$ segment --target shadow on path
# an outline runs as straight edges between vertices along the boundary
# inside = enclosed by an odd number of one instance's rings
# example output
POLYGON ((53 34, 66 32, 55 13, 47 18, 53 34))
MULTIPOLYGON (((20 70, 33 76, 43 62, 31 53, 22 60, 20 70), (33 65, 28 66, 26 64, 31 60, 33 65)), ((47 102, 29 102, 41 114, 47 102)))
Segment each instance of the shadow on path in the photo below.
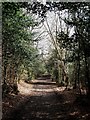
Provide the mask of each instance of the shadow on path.
POLYGON ((56 85, 56 83, 54 82, 52 83, 50 82, 51 83, 47 82, 49 83, 43 82, 34 82, 36 83, 30 82, 30 84, 41 85, 56 85))

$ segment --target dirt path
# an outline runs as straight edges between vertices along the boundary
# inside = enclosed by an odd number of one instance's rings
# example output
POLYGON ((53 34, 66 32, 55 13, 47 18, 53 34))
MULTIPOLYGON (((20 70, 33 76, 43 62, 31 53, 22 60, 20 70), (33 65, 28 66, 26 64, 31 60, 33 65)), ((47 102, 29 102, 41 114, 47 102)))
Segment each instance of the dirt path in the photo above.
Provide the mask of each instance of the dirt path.
MULTIPOLYGON (((16 109, 11 112, 5 119, 5 117, 1 120, 86 120, 84 115, 80 115, 80 111, 76 109, 78 108, 72 104, 74 104, 74 101, 75 100, 71 93, 71 96, 67 97, 68 96, 68 92, 64 92, 63 89, 65 88, 60 88, 60 92, 58 89, 54 82, 52 82, 49 80, 35 80, 34 82, 33 80, 31 84, 32 86, 30 89, 28 85, 27 92, 28 90, 27 94, 30 90, 30 94, 29 92, 27 99, 24 100, 24 102, 16 107, 16 109), (59 94, 57 94, 58 92, 59 91, 59 94), (72 97, 73 99, 71 99, 72 97)), ((89 120, 88 118, 87 120, 89 120)))

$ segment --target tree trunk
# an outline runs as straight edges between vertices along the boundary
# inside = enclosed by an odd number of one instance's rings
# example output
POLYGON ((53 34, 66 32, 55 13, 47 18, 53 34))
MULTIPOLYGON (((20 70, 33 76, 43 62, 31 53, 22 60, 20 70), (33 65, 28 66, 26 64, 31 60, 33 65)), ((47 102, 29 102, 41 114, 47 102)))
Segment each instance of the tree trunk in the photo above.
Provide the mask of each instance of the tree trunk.
POLYGON ((88 88, 87 95, 89 95, 90 97, 90 83, 89 70, 87 60, 86 54, 85 56, 85 68, 86 66, 85 73, 86 80, 87 84, 86 82, 88 88))
POLYGON ((3 76, 3 83, 6 84, 6 69, 7 69, 6 65, 4 65, 3 76))

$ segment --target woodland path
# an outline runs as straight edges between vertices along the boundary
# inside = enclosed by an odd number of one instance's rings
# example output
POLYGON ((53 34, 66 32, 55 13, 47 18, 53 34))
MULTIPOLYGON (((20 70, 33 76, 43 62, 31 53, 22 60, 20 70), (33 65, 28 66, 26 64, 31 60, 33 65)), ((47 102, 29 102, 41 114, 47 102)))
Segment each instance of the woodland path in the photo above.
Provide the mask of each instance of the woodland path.
POLYGON ((64 88, 60 88, 60 91, 57 87, 55 83, 48 79, 46 80, 39 79, 37 80, 32 81, 31 86, 32 84, 32 88, 30 88, 30 95, 28 95, 27 99, 22 102, 22 104, 18 105, 18 107, 10 113, 11 114, 1 120, 89 120, 89 118, 86 119, 86 116, 84 116, 88 114, 84 113, 83 113, 84 115, 81 114, 82 111, 78 109, 74 103, 75 101, 73 93, 69 94, 68 91, 65 91, 64 88))

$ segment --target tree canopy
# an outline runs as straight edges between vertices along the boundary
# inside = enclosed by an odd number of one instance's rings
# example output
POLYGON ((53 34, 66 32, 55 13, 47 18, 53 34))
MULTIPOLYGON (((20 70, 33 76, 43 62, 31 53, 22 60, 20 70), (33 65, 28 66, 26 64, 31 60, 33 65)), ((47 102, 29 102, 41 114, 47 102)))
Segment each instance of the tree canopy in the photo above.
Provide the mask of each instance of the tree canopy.
POLYGON ((7 80, 17 82, 17 79, 20 79, 21 74, 26 74, 27 72, 28 78, 26 79, 31 79, 36 76, 38 76, 39 73, 43 74, 49 72, 59 84, 66 84, 66 81, 68 81, 68 84, 71 85, 76 88, 78 86, 79 90, 81 86, 85 86, 88 89, 87 92, 90 92, 90 61, 89 63, 90 57, 90 24, 90 3, 82 2, 83 3, 78 2, 74 3, 70 2, 46 2, 46 4, 43 4, 39 2, 33 2, 31 3, 27 2, 21 3, 16 3, 12 2, 14 3, 3 3, 2 6, 2 14, 3 12, 2 19, 2 24, 3 30, 2 28, 3 40, 3 48, 2 46, 3 52, 3 80, 4 84, 9 82, 7 82, 7 80), (39 28, 40 23, 41 24, 46 28, 46 32, 47 32, 53 45, 53 49, 48 52, 51 52, 50 56, 46 58, 46 63, 43 57, 41 59, 38 48, 35 46, 35 42, 38 42, 38 37, 35 41, 35 38, 34 40, 36 33, 34 30, 35 26, 39 28), (50 23, 47 19, 48 17, 48 12, 55 15, 55 21, 54 28, 53 26, 54 31, 51 30, 50 23), (33 16, 33 15, 37 16, 37 21, 33 16))

